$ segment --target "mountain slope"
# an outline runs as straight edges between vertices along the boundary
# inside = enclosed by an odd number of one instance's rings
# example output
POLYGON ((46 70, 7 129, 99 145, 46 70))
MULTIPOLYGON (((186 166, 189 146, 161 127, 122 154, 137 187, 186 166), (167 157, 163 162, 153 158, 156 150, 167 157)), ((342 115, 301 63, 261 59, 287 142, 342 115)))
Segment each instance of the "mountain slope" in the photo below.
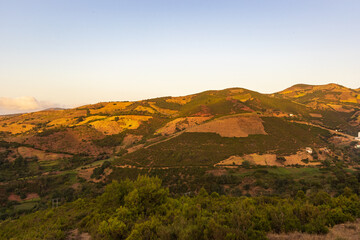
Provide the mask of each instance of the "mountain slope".
MULTIPOLYGON (((223 131, 234 132, 245 132, 241 129, 264 128, 263 122, 268 122, 271 117, 280 118, 284 121, 284 126, 293 125, 292 121, 310 122, 331 129, 337 129, 354 135, 360 130, 359 111, 358 96, 356 90, 349 89, 335 84, 323 85, 325 86, 296 85, 281 92, 269 95, 239 88, 235 88, 218 91, 209 91, 182 97, 166 97, 133 102, 110 102, 84 106, 68 110, 44 111, 14 116, 0 117, 0 128, 2 141, 15 142, 41 150, 57 153, 78 154, 83 154, 92 156, 107 155, 127 149, 131 152, 135 149, 133 145, 150 144, 164 139, 182 131, 189 136, 198 132, 218 134, 222 137, 238 137, 245 141, 250 140, 249 135, 237 135, 232 133, 228 135, 222 135, 223 131), (247 125, 235 125, 239 122, 248 121, 247 125), (231 119, 220 121, 218 119, 227 116, 231 119)), ((272 125, 267 124, 267 128, 263 132, 250 131, 250 135, 257 134, 273 135, 272 125)), ((263 149, 276 150, 265 147, 255 147, 253 152, 260 153, 263 149)), ((297 136, 293 136, 292 142, 300 141, 297 136)), ((309 141, 309 145, 319 141, 309 141)), ((286 153, 292 154, 293 150, 286 153)))
POLYGON ((309 85, 299 84, 272 95, 276 97, 288 99, 298 103, 303 104, 317 111, 319 114, 312 116, 317 119, 317 122, 334 129, 338 129, 349 133, 355 135, 358 130, 359 132, 360 121, 359 117, 360 113, 360 93, 358 89, 350 89, 340 85, 335 84, 319 85, 309 85))
MULTIPOLYGON (((18 115, 0 117, 0 218, 12 217, 46 207, 51 199, 59 197, 63 201, 70 201, 84 195, 97 196, 102 190, 102 185, 114 179, 133 178, 140 174, 151 174, 162 177, 173 193, 183 193, 198 190, 201 185, 212 191, 237 195, 240 191, 251 195, 293 193, 298 186, 307 188, 315 182, 320 187, 326 186, 331 191, 337 191, 337 184, 342 184, 347 178, 347 173, 320 172, 324 166, 345 166, 354 169, 360 166, 359 155, 354 136, 360 129, 360 104, 345 100, 347 96, 358 96, 355 90, 335 85, 315 86, 297 85, 279 93, 264 94, 240 88, 234 88, 217 91, 209 91, 181 97, 165 97, 133 102, 107 102, 83 106, 74 109, 50 110, 18 115), (251 166, 274 169, 272 174, 263 174, 264 180, 253 180, 260 175, 251 166), (284 172, 297 177, 298 185, 289 188, 286 180, 282 179, 284 172), (327 181, 335 175, 338 180, 327 181), (178 184, 180 180, 185 184, 178 184)), ((350 175, 347 185, 353 187, 354 176, 350 175)))

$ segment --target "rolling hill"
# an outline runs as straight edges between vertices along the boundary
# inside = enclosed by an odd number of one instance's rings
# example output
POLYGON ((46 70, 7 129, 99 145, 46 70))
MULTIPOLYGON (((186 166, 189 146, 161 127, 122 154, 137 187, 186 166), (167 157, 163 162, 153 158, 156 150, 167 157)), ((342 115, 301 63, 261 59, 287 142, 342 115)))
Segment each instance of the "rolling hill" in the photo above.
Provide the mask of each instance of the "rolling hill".
POLYGON ((315 134, 304 143, 298 138, 310 129, 315 131, 313 126, 318 125, 326 129, 335 130, 355 136, 360 129, 360 94, 358 90, 349 89, 339 85, 332 84, 319 86, 303 85, 299 84, 278 93, 267 95, 239 88, 227 89, 219 91, 209 91, 182 97, 166 97, 133 102, 114 102, 100 103, 67 110, 50 110, 12 116, 6 116, 0 117, 0 135, 2 141, 15 143, 43 151, 63 154, 96 156, 103 155, 109 156, 125 149, 132 152, 136 149, 145 149, 141 144, 148 149, 156 142, 168 139, 175 141, 180 138, 202 135, 209 135, 209 139, 219 138, 218 142, 238 139, 247 143, 254 145, 254 149, 247 152, 260 153, 279 150, 277 145, 269 146, 279 141, 276 136, 279 131, 289 144, 288 150, 284 149, 283 154, 293 153, 306 145, 321 144, 327 134, 324 132, 322 136, 315 134), (298 128, 301 123, 313 123, 312 127, 303 127, 304 133, 299 132, 297 136, 289 136, 290 131, 281 131, 281 125, 298 128), (298 146, 291 143, 301 142, 298 146))
POLYGON ((217 91, 208 91, 181 97, 165 97, 132 102, 106 102, 69 109, 54 109, 18 115, 0 116, 0 190, 1 218, 10 217, 48 207, 50 200, 54 198, 70 201, 82 196, 96 196, 101 193, 104 185, 112 181, 127 178, 135 179, 138 174, 147 174, 160 177, 174 195, 197 191, 202 186, 209 190, 233 195, 292 194, 295 190, 325 187, 330 191, 338 191, 338 184, 351 184, 354 172, 360 165, 358 143, 354 138, 360 130, 360 93, 358 89, 351 89, 335 84, 316 86, 299 84, 274 94, 264 94, 240 88, 234 88, 217 91), (334 168, 350 170, 339 173, 334 168), (264 168, 263 173, 257 172, 256 168, 264 168), (285 185, 294 186, 283 189, 285 185))

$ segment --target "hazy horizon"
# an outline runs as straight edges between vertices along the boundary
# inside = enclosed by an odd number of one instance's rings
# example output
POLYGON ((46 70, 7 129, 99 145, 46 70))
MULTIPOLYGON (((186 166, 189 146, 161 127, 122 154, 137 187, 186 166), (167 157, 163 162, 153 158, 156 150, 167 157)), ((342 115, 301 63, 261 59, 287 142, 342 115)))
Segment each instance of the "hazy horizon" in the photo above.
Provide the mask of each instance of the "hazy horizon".
MULTIPOLYGON (((40 101, 34 97, 28 96, 23 97, 13 98, 8 98, 0 97, 0 115, 14 114, 23 113, 29 113, 48 109, 57 108, 67 109, 79 107, 84 105, 95 104, 100 102, 95 102, 85 103, 76 105, 66 105, 59 103, 52 103, 44 101, 40 101)), ((198 93, 211 90, 224 90, 222 89, 208 89, 200 91, 187 94, 179 95, 172 95, 156 96, 149 98, 144 98, 128 100, 126 99, 118 100, 120 99, 114 99, 106 101, 99 101, 101 102, 124 101, 138 101, 145 100, 153 98, 162 97, 173 97, 184 96, 198 93)), ((279 92, 285 89, 286 88, 273 92, 265 93, 264 91, 259 93, 269 94, 279 92)), ((331 83, 326 83, 320 85, 333 84, 331 83)), ((231 87, 234 88, 243 88, 241 87, 231 87)), ((251 89, 247 89, 250 90, 255 91, 257 90, 251 89)), ((302 82, 297 84, 303 84, 302 82)), ((357 88, 351 88, 354 89, 359 89, 357 88)), ((288 88, 292 86, 286 87, 288 88)), ((346 87, 348 86, 343 86, 346 87)))
POLYGON ((240 87, 264 93, 277 92, 298 83, 315 85, 335 83, 352 88, 360 88, 360 30, 357 26, 360 22, 360 2, 353 0, 286 1, 282 0, 234 1, 195 0, 173 1, 158 0, 150 1, 141 0, 105 1, 47 1, 43 0, 29 1, 22 0, 0 1, 0 114, 53 107, 72 107, 104 101, 131 101, 166 96, 181 96, 209 90, 216 90, 234 87, 240 87))

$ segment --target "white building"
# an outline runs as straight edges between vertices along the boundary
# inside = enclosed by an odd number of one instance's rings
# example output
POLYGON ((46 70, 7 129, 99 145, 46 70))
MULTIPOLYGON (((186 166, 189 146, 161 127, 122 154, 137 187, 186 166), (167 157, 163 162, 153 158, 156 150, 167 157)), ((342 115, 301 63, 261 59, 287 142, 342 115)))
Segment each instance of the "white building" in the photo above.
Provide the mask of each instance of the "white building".
POLYGON ((314 153, 313 152, 312 148, 308 147, 306 147, 306 152, 310 154, 314 153))
POLYGON ((354 138, 359 141, 360 141, 360 132, 358 132, 358 137, 354 138))

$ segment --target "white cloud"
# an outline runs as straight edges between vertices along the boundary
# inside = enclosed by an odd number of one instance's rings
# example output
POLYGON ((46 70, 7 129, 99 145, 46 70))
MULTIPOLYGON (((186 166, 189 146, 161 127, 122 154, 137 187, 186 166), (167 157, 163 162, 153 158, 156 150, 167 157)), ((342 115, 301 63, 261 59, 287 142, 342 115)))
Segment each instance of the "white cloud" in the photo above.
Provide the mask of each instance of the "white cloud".
POLYGON ((42 101, 38 101, 33 97, 29 96, 26 96, 22 97, 14 98, 0 97, 0 114, 7 114, 18 113, 35 111, 53 107, 57 107, 57 105, 42 101))

